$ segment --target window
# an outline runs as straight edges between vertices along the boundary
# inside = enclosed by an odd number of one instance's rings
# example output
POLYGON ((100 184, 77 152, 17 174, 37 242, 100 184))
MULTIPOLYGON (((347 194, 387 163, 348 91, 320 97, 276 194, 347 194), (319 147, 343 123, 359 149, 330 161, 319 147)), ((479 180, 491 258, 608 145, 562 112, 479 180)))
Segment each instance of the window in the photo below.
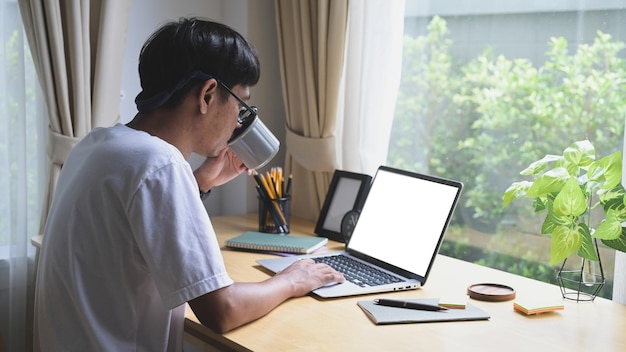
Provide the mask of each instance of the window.
POLYGON ((32 277, 29 266, 32 262, 35 250, 30 244, 30 238, 38 233, 45 182, 45 130, 47 118, 35 70, 24 33, 17 2, 9 0, 0 0, 0 95, 0 298, 0 309, 3 313, 0 319, 0 331, 4 338, 8 350, 24 350, 26 326, 27 289, 32 277))
POLYGON ((0 89, 0 127, 0 199, 4 199, 0 206, 0 245, 13 244, 18 233, 38 234, 43 189, 45 184, 45 129, 47 117, 37 77, 23 29, 21 19, 15 2, 8 1, 2 5, 2 32, 3 45, 0 49, 0 75, 2 82, 0 89))
MULTIPOLYGON (((622 149, 626 103, 626 53, 623 49, 626 41, 626 9, 619 1, 567 2, 551 3, 516 1, 497 2, 482 0, 467 2, 433 0, 420 2, 406 1, 402 79, 397 102, 388 156, 388 165, 437 175, 463 181, 465 187, 455 218, 442 247, 442 253, 455 257, 541 280, 556 283, 555 268, 548 263, 550 239, 539 234, 543 217, 532 214, 530 203, 502 208, 502 194, 512 182, 521 180, 520 171, 546 154, 559 154, 573 142, 587 138, 591 140, 600 156, 622 149)), ((601 258, 607 281, 600 296, 611 298, 614 251, 601 246, 601 258)))

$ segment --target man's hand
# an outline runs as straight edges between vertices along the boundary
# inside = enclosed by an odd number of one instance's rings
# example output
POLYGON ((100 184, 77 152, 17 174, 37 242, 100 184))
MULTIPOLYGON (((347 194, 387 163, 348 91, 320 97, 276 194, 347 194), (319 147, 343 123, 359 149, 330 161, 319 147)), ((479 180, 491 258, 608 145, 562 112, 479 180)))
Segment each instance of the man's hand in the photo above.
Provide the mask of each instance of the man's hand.
POLYGON ((311 291, 328 284, 333 283, 341 283, 345 281, 344 275, 336 271, 326 264, 320 263, 316 263, 311 259, 303 259, 295 262, 280 272, 276 274, 277 277, 284 276, 290 279, 294 292, 294 297, 297 297, 305 295, 311 291))
POLYGON ((194 171, 194 175, 198 183, 200 190, 205 192, 212 188, 223 184, 231 180, 240 174, 245 171, 250 172, 247 168, 231 149, 228 147, 221 151, 216 157, 207 157, 205 161, 194 171))

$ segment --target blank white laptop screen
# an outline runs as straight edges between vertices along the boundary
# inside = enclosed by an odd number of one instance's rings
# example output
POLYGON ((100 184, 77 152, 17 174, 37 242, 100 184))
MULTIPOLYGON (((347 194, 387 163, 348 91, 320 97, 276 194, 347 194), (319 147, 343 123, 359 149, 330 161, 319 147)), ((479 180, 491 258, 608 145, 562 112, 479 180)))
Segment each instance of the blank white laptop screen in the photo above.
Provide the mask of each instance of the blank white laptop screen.
POLYGON ((426 276, 430 263, 448 219, 452 212, 459 188, 453 186, 387 171, 379 169, 362 210, 349 243, 349 248, 421 276, 426 276))

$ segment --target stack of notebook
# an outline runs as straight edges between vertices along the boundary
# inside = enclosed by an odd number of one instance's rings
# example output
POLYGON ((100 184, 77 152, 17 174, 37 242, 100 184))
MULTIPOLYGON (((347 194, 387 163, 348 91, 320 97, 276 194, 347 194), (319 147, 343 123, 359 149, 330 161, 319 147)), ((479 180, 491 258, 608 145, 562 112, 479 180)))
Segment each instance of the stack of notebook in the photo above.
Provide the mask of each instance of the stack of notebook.
POLYGON ((329 240, 323 237, 301 236, 289 235, 271 234, 259 232, 248 231, 226 241, 226 247, 240 249, 268 252, 290 253, 301 254, 309 254, 325 245, 329 240))

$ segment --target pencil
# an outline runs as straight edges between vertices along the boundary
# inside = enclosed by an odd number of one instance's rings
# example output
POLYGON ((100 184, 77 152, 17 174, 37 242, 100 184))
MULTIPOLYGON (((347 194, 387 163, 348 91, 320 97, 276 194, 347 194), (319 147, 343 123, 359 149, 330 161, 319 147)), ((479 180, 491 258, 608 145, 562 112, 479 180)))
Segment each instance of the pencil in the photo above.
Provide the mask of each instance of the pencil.
POLYGON ((267 200, 266 205, 267 205, 269 210, 274 212, 278 215, 279 221, 277 221, 277 225, 282 228, 282 230, 286 232, 287 227, 286 226, 287 222, 282 210, 277 202, 273 201, 273 199, 277 199, 271 187, 270 188, 266 179, 261 175, 254 173, 253 176, 256 181, 258 186, 262 189, 265 196, 267 200), (270 204, 267 203, 268 201, 270 204))
POLYGON ((264 187, 270 197, 270 198, 275 199, 276 197, 275 192, 274 194, 273 188, 270 186, 271 178, 269 182, 265 177, 261 176, 261 180, 264 187))
POLYGON ((276 208, 271 206, 272 201, 264 192, 261 185, 257 184, 255 187, 260 197, 265 204, 268 211, 273 218, 276 225, 280 230, 281 232, 285 233, 289 232, 285 222, 282 221, 280 215, 276 212, 276 208))
POLYGON ((278 167, 276 171, 277 171, 276 175, 277 181, 276 179, 277 195, 280 197, 278 198, 282 198, 284 197, 283 190, 283 173, 282 168, 278 167))

